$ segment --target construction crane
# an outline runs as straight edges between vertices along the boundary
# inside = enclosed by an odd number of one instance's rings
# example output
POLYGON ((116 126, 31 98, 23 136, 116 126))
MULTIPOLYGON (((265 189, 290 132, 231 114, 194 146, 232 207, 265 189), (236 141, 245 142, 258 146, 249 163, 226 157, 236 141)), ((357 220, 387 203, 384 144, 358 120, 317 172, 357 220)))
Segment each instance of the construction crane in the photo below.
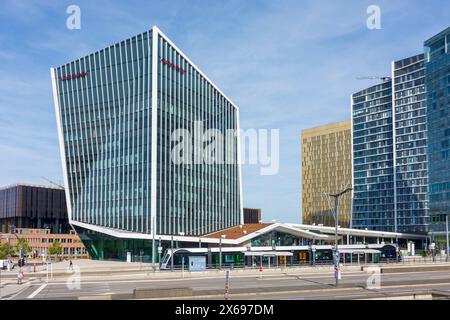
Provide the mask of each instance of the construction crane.
POLYGON ((358 77, 355 79, 360 80, 374 80, 378 79, 384 82, 390 81, 391 79, 391 77, 381 76, 367 76, 365 77, 358 77))
POLYGON ((57 183, 44 176, 41 176, 41 178, 45 180, 50 183, 50 184, 59 187, 57 188, 65 189, 64 187, 57 183))

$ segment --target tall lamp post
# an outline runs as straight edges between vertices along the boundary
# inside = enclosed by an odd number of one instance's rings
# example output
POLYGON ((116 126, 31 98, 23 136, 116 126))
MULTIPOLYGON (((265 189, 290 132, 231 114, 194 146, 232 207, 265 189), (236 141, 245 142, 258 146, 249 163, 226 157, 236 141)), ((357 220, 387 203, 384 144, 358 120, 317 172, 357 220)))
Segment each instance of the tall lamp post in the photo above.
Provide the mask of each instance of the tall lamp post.
POLYGON ((174 255, 173 240, 173 235, 171 235, 171 271, 173 271, 174 267, 174 260, 175 256, 174 255))
POLYGON ((159 271, 161 268, 161 256, 162 250, 161 241, 161 237, 159 237, 158 248, 158 259, 159 271))
POLYGON ((226 238, 226 235, 221 235, 220 239, 219 240, 220 249, 219 247, 220 254, 219 257, 219 269, 222 270, 222 239, 226 238))
POLYGON ((449 239, 449 215, 447 212, 446 217, 446 249, 446 262, 450 261, 449 260, 449 246, 450 248, 449 239))
POLYGON ((335 275, 336 287, 338 286, 339 282, 339 262, 340 256, 339 258, 338 243, 338 214, 339 198, 353 189, 350 187, 348 187, 343 190, 335 194, 332 194, 326 193, 327 196, 334 198, 334 204, 335 226, 335 238, 334 259, 334 265, 335 275))
POLYGON ((153 219, 152 224, 152 253, 151 251, 152 257, 152 269, 153 273, 156 272, 156 264, 155 260, 156 258, 155 245, 156 227, 156 215, 153 219))
MULTIPOLYGON (((184 260, 185 262, 184 258, 185 259, 183 255, 182 258, 182 266, 183 278, 184 276, 184 260)), ((185 234, 184 232, 179 232, 178 235, 182 237, 186 235, 185 234)), ((179 247, 179 239, 177 239, 177 250, 179 247)))

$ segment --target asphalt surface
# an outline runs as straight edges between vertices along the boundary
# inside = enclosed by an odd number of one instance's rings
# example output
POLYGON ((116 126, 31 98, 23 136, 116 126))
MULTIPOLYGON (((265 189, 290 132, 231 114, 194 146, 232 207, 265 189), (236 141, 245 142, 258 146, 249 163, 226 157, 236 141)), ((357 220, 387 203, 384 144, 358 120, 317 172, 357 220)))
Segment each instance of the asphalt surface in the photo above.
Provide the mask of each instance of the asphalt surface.
MULTIPOLYGON (((406 272, 380 275, 380 288, 367 288, 368 273, 360 271, 344 273, 337 289, 335 285, 334 275, 328 273, 303 275, 296 273, 289 273, 266 275, 260 278, 256 270, 254 275, 236 275, 231 277, 230 282, 229 299, 253 299, 257 300, 272 299, 348 299, 380 298, 428 293, 434 290, 450 295, 450 271, 406 272)), ((79 278, 72 276, 55 278, 47 283, 45 279, 40 278, 32 279, 15 293, 2 297, 6 299, 74 299, 90 297, 100 298, 110 295, 131 295, 135 289, 144 288, 173 288, 188 287, 193 289, 193 297, 179 297, 175 299, 223 299, 225 284, 225 278, 221 275, 204 276, 196 278, 172 279, 150 279, 145 272, 132 274, 83 276, 79 278)))

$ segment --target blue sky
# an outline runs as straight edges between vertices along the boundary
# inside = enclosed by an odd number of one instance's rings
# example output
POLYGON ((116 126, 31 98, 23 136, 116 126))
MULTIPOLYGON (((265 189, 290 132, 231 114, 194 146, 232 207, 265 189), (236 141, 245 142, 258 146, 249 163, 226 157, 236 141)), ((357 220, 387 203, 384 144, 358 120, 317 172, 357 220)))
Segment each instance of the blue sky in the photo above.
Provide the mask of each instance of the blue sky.
POLYGON ((240 107, 242 128, 280 128, 280 172, 273 176, 261 176, 258 166, 243 166, 244 206, 262 207, 264 220, 276 219, 285 222, 299 222, 301 213, 301 129, 350 118, 350 94, 373 84, 372 80, 355 80, 360 76, 390 74, 390 61, 421 53, 423 41, 450 25, 449 1, 393 1, 366 0, 345 1, 261 0, 107 1, 36 1, 2 0, 0 18, 0 185, 22 182, 46 184, 41 175, 63 182, 49 72, 50 66, 57 66, 157 25, 213 81, 240 107), (371 3, 381 7, 382 30, 370 30, 366 28, 367 8, 371 3), (66 7, 76 3, 81 9, 81 30, 66 29, 66 7))

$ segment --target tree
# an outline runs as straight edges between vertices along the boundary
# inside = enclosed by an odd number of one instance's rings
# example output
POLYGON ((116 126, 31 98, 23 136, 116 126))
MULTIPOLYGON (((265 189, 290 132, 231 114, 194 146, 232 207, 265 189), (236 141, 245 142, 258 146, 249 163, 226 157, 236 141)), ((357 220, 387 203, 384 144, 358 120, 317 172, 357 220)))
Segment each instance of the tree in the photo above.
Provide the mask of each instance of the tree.
POLYGON ((29 254, 32 250, 32 249, 27 239, 25 238, 18 238, 18 240, 16 246, 16 254, 19 255, 20 255, 20 249, 22 249, 22 253, 24 256, 29 254))
POLYGON ((442 250, 443 249, 445 249, 446 245, 446 240, 442 239, 440 239, 436 241, 437 243, 438 248, 442 250))
POLYGON ((55 240, 52 245, 49 249, 49 254, 52 255, 56 255, 57 258, 62 252, 62 248, 58 240, 55 240))
POLYGON ((7 255, 13 255, 15 251, 13 247, 7 242, 0 246, 0 259, 5 259, 9 256, 7 255))
POLYGON ((422 250, 420 253, 420 254, 423 258, 427 258, 425 257, 429 256, 429 252, 426 250, 422 250))

